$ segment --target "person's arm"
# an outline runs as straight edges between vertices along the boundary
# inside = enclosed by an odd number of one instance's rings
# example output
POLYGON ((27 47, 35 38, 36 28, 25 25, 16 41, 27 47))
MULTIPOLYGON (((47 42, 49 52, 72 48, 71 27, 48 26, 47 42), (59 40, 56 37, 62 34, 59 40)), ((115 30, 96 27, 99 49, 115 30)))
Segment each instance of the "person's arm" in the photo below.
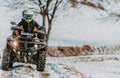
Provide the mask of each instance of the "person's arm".
MULTIPOLYGON (((38 30, 40 26, 37 22, 33 20, 34 27, 33 30, 34 31, 38 30)), ((34 36, 37 40, 38 38, 38 34, 36 33, 34 33, 34 36)))
POLYGON ((40 26, 35 20, 34 23, 35 27, 34 25, 34 31, 38 30, 40 27, 40 26))

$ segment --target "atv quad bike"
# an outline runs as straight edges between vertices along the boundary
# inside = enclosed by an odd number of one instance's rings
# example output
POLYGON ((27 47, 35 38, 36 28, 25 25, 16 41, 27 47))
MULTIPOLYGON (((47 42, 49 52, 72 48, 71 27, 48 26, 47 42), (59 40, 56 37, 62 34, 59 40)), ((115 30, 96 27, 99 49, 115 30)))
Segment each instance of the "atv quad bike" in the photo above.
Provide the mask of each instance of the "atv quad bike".
MULTIPOLYGON (((33 33, 27 33, 23 32, 21 28, 18 26, 12 26, 11 29, 11 30, 15 31, 16 30, 21 31, 21 35, 18 37, 17 37, 13 35, 11 35, 11 36, 7 38, 6 48, 4 50, 2 60, 2 69, 5 70, 10 70, 8 69, 13 68, 13 64, 14 62, 18 62, 29 63, 36 64, 37 70, 40 71, 44 71, 46 58, 46 43, 45 36, 46 38, 45 31, 38 30, 33 33), (38 34, 40 38, 38 39, 34 39, 34 33, 38 33, 38 34)), ((15 22, 11 22, 12 25, 17 25, 16 24, 15 22)))

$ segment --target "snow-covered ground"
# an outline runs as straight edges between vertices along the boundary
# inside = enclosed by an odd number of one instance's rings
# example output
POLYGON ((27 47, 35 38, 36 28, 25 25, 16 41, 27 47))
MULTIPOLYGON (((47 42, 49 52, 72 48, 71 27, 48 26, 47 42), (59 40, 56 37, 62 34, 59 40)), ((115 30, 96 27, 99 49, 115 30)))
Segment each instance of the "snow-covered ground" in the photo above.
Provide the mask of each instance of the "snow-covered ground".
MULTIPOLYGON (((14 69, 11 71, 6 71, 0 70, 1 74, 0 72, 0 78, 120 78, 120 59, 119 55, 93 55, 89 56, 85 56, 71 57, 63 57, 65 58, 61 57, 60 58, 52 57, 48 57, 46 63, 46 69, 45 67, 46 72, 41 72, 43 73, 36 71, 36 69, 34 65, 32 65, 24 64, 24 67, 18 67, 14 69), (30 66, 33 68, 28 67, 26 66, 30 66)), ((20 63, 16 65, 21 65, 20 63)))
MULTIPOLYGON (((119 65, 120 61, 119 63, 119 57, 120 59, 119 55, 110 55, 106 56, 107 55, 103 56, 83 56, 77 57, 61 58, 48 58, 48 62, 52 63, 50 62, 53 62, 50 60, 54 60, 54 63, 51 64, 53 64, 57 67, 54 67, 54 70, 56 73, 54 73, 54 74, 58 73, 56 71, 60 72, 61 71, 62 71, 61 75, 64 74, 63 76, 67 76, 62 78, 118 78, 120 77, 119 72, 120 72, 119 67, 120 67, 119 65)), ((63 77, 59 77, 57 78, 61 78, 63 77)), ((49 64, 50 63, 46 64, 49 65, 49 64)), ((49 70, 52 71, 53 71, 53 70, 49 70)))
MULTIPOLYGON (((47 74, 43 72, 43 73, 37 71, 34 65, 23 64, 26 65, 22 67, 18 67, 10 71, 2 71, 4 70, 0 69, 0 78, 120 78, 120 56, 119 54, 116 54, 112 55, 98 55, 70 57, 47 57, 45 71, 46 69, 47 74), (28 66, 32 66, 32 68, 31 68, 28 66)), ((74 11, 68 13, 72 16, 70 17, 62 18, 59 20, 58 18, 57 20, 54 24, 52 30, 51 36, 50 38, 49 45, 66 45, 73 46, 73 45, 77 46, 85 44, 96 45, 101 45, 108 44, 110 45, 115 44, 119 44, 120 36, 119 37, 120 29, 120 22, 111 22, 105 21, 104 23, 101 19, 95 18, 97 17, 101 17, 99 14, 99 10, 98 12, 93 9, 86 6, 81 6, 85 8, 82 8, 78 13, 75 11, 74 11)), ((4 7, 3 8, 1 4, 0 6, 0 11, 1 9, 0 16, 0 51, 2 54, 2 51, 5 45, 6 39, 11 33, 10 29, 11 25, 9 24, 11 20, 13 20, 9 14, 9 9, 4 7)), ((0 68, 1 66, 1 60, 3 59, 0 59, 0 68)))

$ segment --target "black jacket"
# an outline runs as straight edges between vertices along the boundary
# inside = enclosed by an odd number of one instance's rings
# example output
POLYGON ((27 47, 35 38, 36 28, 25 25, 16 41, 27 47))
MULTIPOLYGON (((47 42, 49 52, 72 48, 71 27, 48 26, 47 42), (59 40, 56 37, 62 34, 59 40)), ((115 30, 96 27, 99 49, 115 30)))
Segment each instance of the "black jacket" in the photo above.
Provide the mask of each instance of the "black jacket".
POLYGON ((33 20, 29 23, 27 23, 23 18, 18 24, 18 26, 22 26, 24 30, 24 32, 26 32, 33 33, 35 25, 37 28, 40 28, 40 26, 37 22, 33 20))

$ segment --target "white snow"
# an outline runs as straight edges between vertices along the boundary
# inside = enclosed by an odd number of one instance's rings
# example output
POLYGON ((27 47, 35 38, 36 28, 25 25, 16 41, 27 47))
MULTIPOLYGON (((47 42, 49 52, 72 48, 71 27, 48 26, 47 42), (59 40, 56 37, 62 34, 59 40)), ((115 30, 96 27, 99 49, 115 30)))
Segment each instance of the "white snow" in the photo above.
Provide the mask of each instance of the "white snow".
POLYGON ((4 7, 0 7, 1 12, 0 13, 0 26, 1 24, 0 29, 0 38, 1 36, 0 41, 1 45, 0 43, 0 48, 2 48, 6 45, 4 44, 6 41, 7 35, 8 37, 11 33, 10 29, 10 25, 9 12, 7 11, 8 9, 4 7))
MULTIPOLYGON (((46 69, 46 73, 51 74, 47 76, 48 77, 42 76, 43 75, 39 72, 38 72, 34 66, 35 65, 23 64, 26 66, 22 67, 19 67, 15 69, 12 71, 6 71, 0 70, 1 74, 0 72, 0 77, 3 78, 119 78, 120 76, 120 59, 119 55, 90 55, 92 56, 88 55, 90 56, 86 56, 70 57, 47 57, 46 66, 45 71, 46 69), (27 66, 32 66, 33 68, 33 69, 25 67, 27 66)), ((20 64, 21 63, 17 64, 20 65, 20 64)))
POLYGON ((82 6, 83 8, 79 10, 82 12, 71 10, 71 12, 69 12, 70 16, 68 17, 63 17, 63 18, 59 20, 58 18, 56 24, 55 22, 52 28, 52 32, 50 41, 50 45, 54 45, 53 43, 57 43, 55 45, 57 44, 58 45, 83 45, 82 42, 86 42, 83 44, 87 44, 87 41, 91 42, 95 43, 93 42, 99 43, 106 44, 104 43, 118 44, 120 41, 119 30, 120 32, 120 22, 113 22, 109 20, 110 21, 106 21, 104 18, 103 20, 101 15, 100 17, 100 12, 92 8, 86 6, 82 6))
MULTIPOLYGON (((120 67, 119 65, 120 61, 119 63, 119 55, 108 55, 106 56, 88 56, 74 57, 70 58, 72 57, 66 58, 67 57, 63 58, 48 58, 48 62, 49 62, 51 63, 52 61, 52 65, 50 66, 54 66, 55 69, 53 69, 54 73, 57 74, 55 73, 57 70, 60 71, 64 72, 64 74, 70 77, 62 77, 65 78, 118 78, 120 77, 119 73, 120 71, 119 67, 120 67), (113 59, 116 58, 118 59, 118 60, 113 59), (54 63, 53 65, 53 61, 54 59, 54 63), (104 60, 101 60, 102 59, 104 60)), ((62 78, 60 77, 54 77, 57 78, 62 78)), ((47 71, 52 71, 50 70, 49 70, 47 71)), ((48 65, 50 64, 46 64, 48 65)), ((61 74, 63 74, 62 72, 61 74)))

